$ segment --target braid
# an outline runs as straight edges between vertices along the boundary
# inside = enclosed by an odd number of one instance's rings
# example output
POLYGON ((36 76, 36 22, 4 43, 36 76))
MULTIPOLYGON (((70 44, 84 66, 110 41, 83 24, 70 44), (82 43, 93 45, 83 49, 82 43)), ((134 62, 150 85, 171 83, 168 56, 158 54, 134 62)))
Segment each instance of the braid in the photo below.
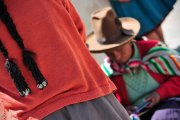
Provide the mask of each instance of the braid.
POLYGON ((32 52, 28 50, 26 50, 24 45, 23 40, 18 32, 14 23, 8 12, 8 11, 3 1, 4 0, 0 0, 0 17, 4 24, 6 25, 7 29, 9 32, 14 41, 18 44, 19 48, 22 49, 23 62, 26 67, 31 71, 32 75, 36 81, 37 85, 37 86, 39 89, 43 89, 46 85, 47 87, 47 82, 46 80, 40 71, 33 57, 33 52, 32 52))
POLYGON ((24 45, 22 41, 22 39, 18 33, 16 29, 16 27, 14 23, 13 22, 13 21, 9 15, 9 12, 8 14, 7 9, 2 0, 0 0, 0 10, 1 14, 0 12, 1 16, 0 14, 1 19, 4 23, 6 26, 9 32, 13 39, 17 42, 18 46, 22 49, 24 49, 24 45))
POLYGON ((13 60, 9 58, 8 53, 3 44, 1 40, 0 42, 0 50, 3 54, 3 55, 5 58, 6 59, 5 66, 8 72, 13 80, 13 81, 15 85, 18 90, 19 94, 22 96, 27 96, 30 92, 30 90, 27 84, 24 80, 24 78, 21 73, 21 72, 16 64, 13 60))

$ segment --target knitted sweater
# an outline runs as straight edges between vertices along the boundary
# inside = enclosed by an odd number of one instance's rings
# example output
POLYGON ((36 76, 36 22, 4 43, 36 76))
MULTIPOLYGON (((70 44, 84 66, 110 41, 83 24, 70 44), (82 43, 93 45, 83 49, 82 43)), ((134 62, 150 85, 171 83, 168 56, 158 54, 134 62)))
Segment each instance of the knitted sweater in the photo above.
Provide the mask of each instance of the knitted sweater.
POLYGON ((85 44, 85 33, 84 26, 81 21, 74 8, 69 0, 20 0, 16 1, 12 0, 4 0, 8 10, 16 26, 19 33, 22 37, 26 48, 34 52, 36 55, 35 59, 40 70, 47 80, 49 85, 41 91, 36 87, 36 83, 31 74, 23 64, 21 51, 17 45, 12 39, 3 22, 0 19, 0 37, 8 51, 11 58, 14 58, 22 73, 32 92, 29 96, 23 97, 19 96, 14 84, 7 71, 4 66, 5 60, 2 54, 0 54, 0 119, 6 119, 10 120, 19 119, 17 120, 26 119, 41 119, 51 113, 68 105, 86 101, 112 93, 116 88, 106 75, 102 72, 99 66, 91 56, 85 44))

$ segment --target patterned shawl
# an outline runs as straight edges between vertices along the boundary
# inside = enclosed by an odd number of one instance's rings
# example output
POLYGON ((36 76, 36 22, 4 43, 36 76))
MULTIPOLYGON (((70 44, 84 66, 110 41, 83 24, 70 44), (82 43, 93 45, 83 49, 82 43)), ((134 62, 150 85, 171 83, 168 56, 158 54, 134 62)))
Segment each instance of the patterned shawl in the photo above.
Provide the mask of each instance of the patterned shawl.
MULTIPOLYGON (((144 57, 140 58, 132 58, 125 64, 121 66, 120 66, 116 63, 112 62, 109 57, 108 57, 104 59, 104 63, 101 66, 102 70, 106 73, 105 74, 109 76, 114 75, 120 75, 126 72, 130 73, 138 67, 141 67, 146 70, 150 70, 153 72, 162 74, 167 75, 175 75, 180 76, 180 57, 177 52, 168 48, 162 43, 159 42, 159 43, 148 51, 144 57)), ((135 43, 133 43, 134 49, 134 50, 138 50, 135 52, 139 52, 137 47, 135 43)))

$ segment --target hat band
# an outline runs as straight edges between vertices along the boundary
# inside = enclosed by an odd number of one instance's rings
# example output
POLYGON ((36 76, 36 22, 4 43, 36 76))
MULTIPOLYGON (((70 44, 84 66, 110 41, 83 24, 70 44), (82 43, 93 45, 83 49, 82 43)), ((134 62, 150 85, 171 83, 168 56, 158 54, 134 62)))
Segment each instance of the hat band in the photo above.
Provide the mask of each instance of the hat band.
POLYGON ((123 36, 133 36, 134 34, 135 33, 131 30, 127 30, 122 28, 123 29, 119 32, 117 33, 119 34, 114 34, 114 36, 112 32, 112 35, 108 37, 103 37, 96 40, 101 44, 110 44, 122 42, 118 40, 123 36))
POLYGON ((120 34, 116 34, 109 37, 103 37, 96 40, 101 44, 109 44, 118 43, 120 38, 123 36, 119 33, 120 34))

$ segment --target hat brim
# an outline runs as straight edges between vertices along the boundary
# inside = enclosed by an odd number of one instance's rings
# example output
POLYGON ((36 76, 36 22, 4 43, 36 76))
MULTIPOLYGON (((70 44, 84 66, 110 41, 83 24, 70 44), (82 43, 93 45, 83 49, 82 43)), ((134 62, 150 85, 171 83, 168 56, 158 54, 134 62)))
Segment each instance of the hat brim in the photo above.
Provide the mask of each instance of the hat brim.
POLYGON ((122 45, 128 42, 134 38, 138 33, 140 29, 140 23, 135 19, 129 17, 125 17, 123 18, 119 18, 120 22, 121 20, 122 26, 123 28, 128 30, 132 30, 134 33, 134 34, 130 36, 128 35, 124 35, 118 40, 122 42, 110 44, 102 44, 100 43, 96 40, 94 32, 90 33, 87 37, 87 41, 86 42, 88 46, 89 51, 93 53, 96 53, 105 52, 109 50, 122 45))

